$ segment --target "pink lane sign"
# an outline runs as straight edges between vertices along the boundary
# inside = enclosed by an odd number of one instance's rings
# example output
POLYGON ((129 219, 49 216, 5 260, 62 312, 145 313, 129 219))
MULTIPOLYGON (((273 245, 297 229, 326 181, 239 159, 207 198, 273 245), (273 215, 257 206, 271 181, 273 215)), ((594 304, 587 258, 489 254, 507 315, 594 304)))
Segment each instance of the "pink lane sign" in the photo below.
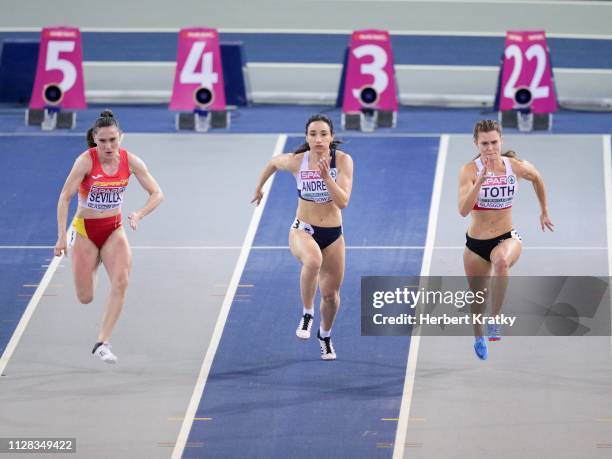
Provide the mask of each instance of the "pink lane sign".
POLYGON ((527 89, 531 92, 531 108, 534 113, 552 113, 557 111, 557 103, 551 68, 550 56, 544 31, 508 31, 506 36, 502 72, 500 103, 500 110, 510 110, 520 108, 520 100, 514 100, 518 90, 527 89))
POLYGON ((29 107, 35 109, 41 109, 53 107, 68 109, 83 109, 87 107, 84 91, 82 46, 80 29, 71 27, 51 27, 42 29, 37 68, 33 90, 29 107))
POLYGON ((386 30, 359 30, 353 32, 350 44, 346 73, 342 112, 358 112, 363 108, 370 108, 379 110, 398 111, 398 102, 395 78, 394 63, 389 34, 386 30))
POLYGON ((169 107, 172 110, 226 110, 226 104, 218 34, 217 30, 208 28, 186 28, 179 31, 177 62, 172 95, 169 107))

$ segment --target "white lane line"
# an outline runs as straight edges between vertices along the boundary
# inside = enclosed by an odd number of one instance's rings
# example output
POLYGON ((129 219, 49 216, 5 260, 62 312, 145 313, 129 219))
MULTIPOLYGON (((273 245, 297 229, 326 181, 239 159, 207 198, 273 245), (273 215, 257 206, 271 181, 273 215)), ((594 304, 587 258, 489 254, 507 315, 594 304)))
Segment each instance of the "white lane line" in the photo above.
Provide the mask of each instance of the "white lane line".
MULTIPOLYGON (((449 135, 441 136, 433 186, 432 196, 429 213, 426 240, 420 276, 428 276, 430 272, 431 262, 435 240, 443 180, 449 141, 449 135)), ((403 459, 411 404, 417 365, 417 361, 420 343, 420 335, 413 335, 410 340, 407 366, 397 429, 394 444, 393 459, 403 459)))
POLYGON ((0 375, 2 375, 20 340, 43 295, 53 276, 64 256, 60 257, 54 257, 47 269, 40 283, 36 289, 27 306, 15 330, 0 359, 0 375))
MULTIPOLYGON (((609 276, 612 276, 612 145, 611 147, 612 138, 611 134, 602 136, 603 144, 603 164, 606 211, 608 255, 608 268, 609 276)), ((611 328, 612 326, 612 288, 609 288, 611 299, 610 297, 611 307, 611 328)), ((612 335, 611 337, 611 355, 612 357, 612 335)))
MULTIPOLYGON (((184 418, 171 458, 180 459, 183 453, 207 380, 229 313, 239 282, 247 261, 259 223, 265 207, 274 178, 273 175, 263 187, 264 196, 260 204, 255 209, 244 240, 242 248, 222 305, 209 346, 207 351, 188 406, 184 418)), ((273 156, 282 154, 288 135, 280 134, 275 145, 273 156)))

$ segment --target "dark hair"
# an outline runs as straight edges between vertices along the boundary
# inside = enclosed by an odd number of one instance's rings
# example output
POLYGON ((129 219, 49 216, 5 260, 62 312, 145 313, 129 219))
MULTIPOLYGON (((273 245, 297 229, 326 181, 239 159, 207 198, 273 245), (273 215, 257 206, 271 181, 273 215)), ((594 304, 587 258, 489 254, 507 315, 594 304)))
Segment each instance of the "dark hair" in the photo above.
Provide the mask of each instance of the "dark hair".
MULTIPOLYGON (((334 131, 333 124, 330 118, 324 114, 320 113, 311 116, 306 123, 305 130, 305 134, 307 135, 310 124, 314 122, 321 121, 325 123, 329 126, 330 132, 333 137, 334 131)), ((297 148, 294 152, 296 154, 304 152, 310 150, 309 142, 305 142, 297 148)), ((334 139, 330 145, 330 149, 336 149, 338 145, 343 141, 334 139)))
MULTIPOLYGON (((501 125, 497 121, 493 120, 481 120, 476 123, 473 131, 473 135, 474 141, 477 141, 479 133, 484 132, 489 132, 496 131, 501 137, 502 131, 501 125)), ((509 150, 502 154, 502 156, 512 158, 520 161, 516 152, 512 150, 509 150)), ((479 154, 474 157, 475 160, 477 158, 481 155, 479 154)))
POLYGON ((88 130, 86 136, 87 144, 89 148, 97 147, 94 139, 94 135, 99 128, 106 127, 115 126, 119 131, 120 129, 119 125, 110 108, 102 111, 100 115, 96 120, 92 126, 88 130))

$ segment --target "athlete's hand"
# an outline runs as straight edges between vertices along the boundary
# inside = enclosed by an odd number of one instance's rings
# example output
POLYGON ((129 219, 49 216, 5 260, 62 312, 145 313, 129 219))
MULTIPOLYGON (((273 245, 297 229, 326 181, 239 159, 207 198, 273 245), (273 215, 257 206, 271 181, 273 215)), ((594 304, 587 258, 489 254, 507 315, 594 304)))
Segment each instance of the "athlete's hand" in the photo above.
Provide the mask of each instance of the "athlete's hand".
POLYGON ((260 189, 256 189, 254 196, 250 202, 253 203, 255 202, 257 206, 258 205, 259 205, 264 195, 262 190, 260 189))
POLYGON ((142 218, 139 213, 135 211, 129 214, 128 218, 130 226, 133 230, 137 230, 138 223, 141 219, 142 218))
POLYGON ((489 174, 488 163, 488 159, 484 158, 486 159, 482 159, 483 167, 479 175, 478 174, 477 182, 480 184, 484 183, 484 182, 489 174))
POLYGON ((59 237, 56 243, 54 250, 54 255, 57 256, 67 255, 67 239, 65 235, 60 237, 59 237))
POLYGON ((542 231, 546 232, 545 231, 547 227, 551 232, 554 231, 554 225, 551 221, 547 213, 542 213, 540 216, 540 220, 542 231))
POLYGON ((330 178, 330 167, 329 162, 327 158, 322 158, 318 160, 318 164, 320 175, 323 180, 330 178))

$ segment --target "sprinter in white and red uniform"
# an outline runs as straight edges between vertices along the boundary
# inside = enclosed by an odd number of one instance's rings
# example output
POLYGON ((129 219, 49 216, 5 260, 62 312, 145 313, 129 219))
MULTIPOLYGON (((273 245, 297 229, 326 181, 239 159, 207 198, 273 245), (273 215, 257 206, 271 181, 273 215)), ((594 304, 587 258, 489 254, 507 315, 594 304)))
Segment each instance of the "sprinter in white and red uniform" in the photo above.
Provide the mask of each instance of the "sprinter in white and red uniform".
POLYGON ((339 290, 344 276, 345 244, 342 232, 342 218, 341 209, 347 207, 351 196, 353 173, 353 161, 349 155, 335 148, 340 143, 334 139, 333 124, 327 116, 320 114, 311 117, 306 124, 306 142, 293 153, 275 156, 266 166, 257 184, 253 201, 259 204, 263 196, 262 188, 270 176, 277 170, 290 171, 296 179, 298 198, 296 217, 289 231, 289 245, 292 253, 302 264, 300 279, 302 314, 296 333, 301 340, 310 338, 314 314, 314 299, 318 285, 321 295, 321 321, 317 334, 323 360, 336 360, 336 355, 331 339, 331 329, 340 304, 339 290))
MULTIPOLYGON (((493 317, 498 317, 503 303, 510 269, 519 258, 522 247, 521 238, 513 227, 512 218, 512 206, 518 190, 519 179, 525 179, 532 182, 541 208, 540 223, 543 232, 547 228, 552 231, 554 226, 549 217, 544 182, 541 175, 533 165, 517 158, 514 152, 501 153, 503 140, 499 123, 492 120, 481 120, 475 126, 473 135, 474 143, 478 151, 478 156, 461 169, 459 180, 459 213, 465 217, 471 214, 471 220, 466 236, 466 247, 463 258, 465 271, 473 290, 481 290, 486 286, 488 278, 493 274, 490 290, 493 317)), ((481 325, 474 325, 475 339, 474 348, 478 357, 483 360, 487 358, 488 352, 481 325)), ((501 340, 499 324, 492 324, 486 328, 489 341, 501 340)))
POLYGON ((143 188, 148 192, 149 198, 141 209, 129 214, 128 219, 131 227, 135 230, 140 220, 156 208, 163 199, 162 191, 142 160, 120 147, 122 134, 118 124, 111 111, 103 111, 87 134, 88 149, 77 158, 60 194, 57 211, 58 227, 58 240, 55 247, 55 256, 66 254, 68 246, 66 231, 69 205, 73 196, 78 192, 78 208, 72 224, 71 254, 75 286, 78 299, 84 304, 93 301, 96 271, 101 261, 110 277, 111 288, 98 338, 91 353, 105 362, 114 364, 118 359, 112 352, 108 340, 123 308, 127 289, 131 262, 131 251, 122 225, 121 206, 130 175, 134 174, 143 188))

